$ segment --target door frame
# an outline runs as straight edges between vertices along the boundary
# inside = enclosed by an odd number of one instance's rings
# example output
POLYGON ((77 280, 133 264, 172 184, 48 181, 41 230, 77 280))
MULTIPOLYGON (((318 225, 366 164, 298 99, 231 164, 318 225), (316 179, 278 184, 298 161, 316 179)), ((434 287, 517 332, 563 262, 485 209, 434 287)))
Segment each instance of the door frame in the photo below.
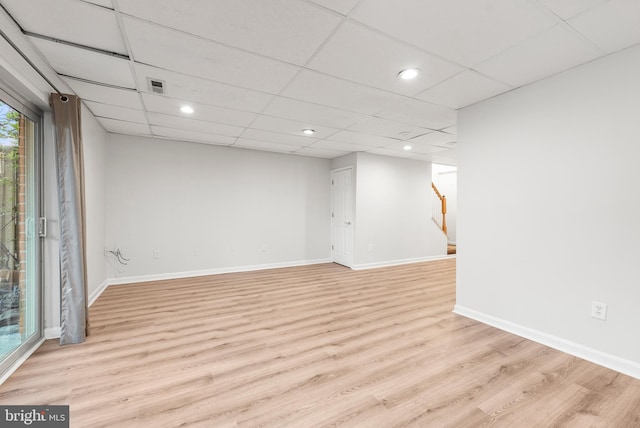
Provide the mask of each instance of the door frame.
POLYGON ((331 187, 331 194, 330 198, 331 206, 330 220, 331 246, 331 260, 335 263, 341 264, 348 267, 352 267, 354 262, 355 240, 355 212, 354 208, 355 204, 354 179, 354 166, 347 166, 332 170, 330 171, 331 187), (334 179, 336 174, 347 171, 350 171, 351 179, 349 185, 349 202, 348 211, 350 235, 348 238, 350 241, 349 245, 351 250, 346 259, 336 257, 335 244, 337 242, 336 231, 336 222, 344 220, 338 220, 335 216, 335 202, 334 179))
POLYGON ((44 340, 44 280, 43 276, 44 268, 44 252, 43 237, 38 229, 40 221, 44 214, 43 169, 43 134, 44 114, 39 108, 19 95, 10 93, 12 88, 0 75, 0 99, 6 104, 23 115, 34 124, 33 161, 33 188, 35 205, 34 210, 34 222, 32 232, 36 237, 34 241, 36 246, 34 254, 36 259, 32 261, 33 265, 34 279, 37 285, 37 289, 34 295, 37 316, 35 333, 21 344, 0 362, 0 384, 27 358, 33 353, 44 340))

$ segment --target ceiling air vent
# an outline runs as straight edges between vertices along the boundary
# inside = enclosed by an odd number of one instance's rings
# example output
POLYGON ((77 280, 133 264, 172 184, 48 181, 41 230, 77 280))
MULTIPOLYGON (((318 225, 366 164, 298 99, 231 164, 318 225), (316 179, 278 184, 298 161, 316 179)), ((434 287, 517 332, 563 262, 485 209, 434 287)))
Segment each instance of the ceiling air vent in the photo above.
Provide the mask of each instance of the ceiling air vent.
POLYGON ((158 79, 148 78, 147 78, 149 89, 149 91, 153 93, 162 95, 165 93, 165 89, 166 85, 164 81, 158 79))

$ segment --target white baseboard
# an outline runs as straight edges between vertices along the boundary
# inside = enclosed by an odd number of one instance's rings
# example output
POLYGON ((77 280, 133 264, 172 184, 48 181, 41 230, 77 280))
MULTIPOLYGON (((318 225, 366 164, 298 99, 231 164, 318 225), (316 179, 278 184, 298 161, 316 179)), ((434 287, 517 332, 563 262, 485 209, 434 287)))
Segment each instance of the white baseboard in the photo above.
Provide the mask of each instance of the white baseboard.
POLYGON ((89 297, 88 306, 91 306, 104 291, 105 291, 109 284, 109 280, 105 280, 98 288, 91 293, 90 293, 89 297))
POLYGON ((315 260, 307 260, 288 262, 258 265, 253 265, 230 267, 171 273, 157 274, 136 276, 113 278, 107 280, 108 285, 114 285, 165 280, 170 279, 174 279, 230 273, 234 273, 281 268, 311 265, 325 263, 331 263, 332 259, 317 259, 315 260))
POLYGON ((59 326, 55 326, 57 327, 45 328, 44 333, 45 339, 55 339, 60 338, 61 334, 61 327, 59 326))
POLYGON ((630 376, 640 379, 640 363, 622 358, 552 335, 501 319, 455 304, 453 312, 459 315, 464 316, 494 327, 547 346, 630 376))
POLYGON ((455 258, 455 255, 441 255, 437 256, 432 256, 416 258, 396 260, 387 261, 370 263, 360 264, 355 265, 351 266, 351 270, 360 270, 378 268, 395 266, 400 265, 416 263, 429 261, 442 260, 446 259, 455 258))

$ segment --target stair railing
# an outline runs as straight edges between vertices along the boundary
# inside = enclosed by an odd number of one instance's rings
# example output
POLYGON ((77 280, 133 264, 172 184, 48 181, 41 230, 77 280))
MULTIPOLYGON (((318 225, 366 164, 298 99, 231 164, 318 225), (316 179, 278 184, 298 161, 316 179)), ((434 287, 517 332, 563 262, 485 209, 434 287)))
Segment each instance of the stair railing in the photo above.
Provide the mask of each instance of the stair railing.
POLYGON ((437 188, 433 182, 432 183, 432 187, 441 202, 442 224, 441 228, 442 228, 443 233, 447 234, 446 217, 446 196, 442 195, 437 188))

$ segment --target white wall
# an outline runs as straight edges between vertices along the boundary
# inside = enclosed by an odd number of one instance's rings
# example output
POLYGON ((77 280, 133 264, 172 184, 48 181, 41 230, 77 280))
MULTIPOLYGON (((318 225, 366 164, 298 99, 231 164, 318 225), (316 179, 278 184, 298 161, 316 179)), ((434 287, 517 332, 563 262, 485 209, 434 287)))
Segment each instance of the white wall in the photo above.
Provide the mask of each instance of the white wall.
POLYGON ((640 45, 548 79, 459 111, 459 214, 457 311, 533 338, 640 378, 640 344, 635 329, 639 325, 640 279, 640 205, 638 197, 640 142, 640 45), (592 299, 608 303, 607 321, 600 321, 590 317, 592 299), (500 198, 487 198, 488 191, 500 198))
POLYGON ((87 269, 89 296, 95 296, 106 284, 107 275, 104 252, 106 240, 106 142, 107 134, 88 109, 83 106, 82 113, 82 129, 85 175, 85 188, 87 269))
MULTIPOLYGON (((453 166, 438 164, 432 164, 432 178, 433 182, 441 193, 446 197, 447 204, 446 209, 447 238, 450 243, 456 243, 457 233, 457 167, 453 166)), ((441 226, 442 220, 442 210, 441 203, 435 192, 432 192, 433 210, 432 215, 441 226)))
POLYGON ((358 152, 357 159, 355 241, 354 268, 359 268, 421 260, 446 255, 446 238, 432 220, 431 179, 431 164, 427 162, 381 156, 358 152))
POLYGON ((107 244, 111 250, 119 247, 125 257, 131 259, 127 266, 119 266, 111 256, 109 277, 141 278, 212 271, 253 266, 272 266, 327 261, 330 256, 329 216, 330 212, 329 187, 330 161, 322 159, 156 139, 109 134, 107 148, 107 244))

